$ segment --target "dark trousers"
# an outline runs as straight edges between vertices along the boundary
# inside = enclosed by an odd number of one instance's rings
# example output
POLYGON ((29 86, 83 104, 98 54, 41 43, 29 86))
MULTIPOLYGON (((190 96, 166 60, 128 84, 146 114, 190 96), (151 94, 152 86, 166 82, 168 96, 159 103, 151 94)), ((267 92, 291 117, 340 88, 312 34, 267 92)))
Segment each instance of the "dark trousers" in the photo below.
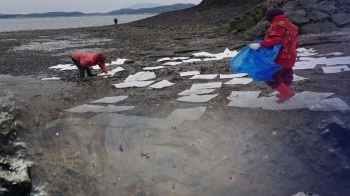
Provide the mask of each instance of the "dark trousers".
POLYGON ((89 67, 85 67, 80 64, 80 62, 72 58, 72 60, 79 70, 79 74, 81 78, 84 78, 85 76, 85 71, 86 71, 88 76, 94 76, 97 74, 92 74, 91 69, 89 67))
POLYGON ((275 73, 273 77, 273 81, 268 81, 265 83, 273 89, 275 89, 283 82, 285 85, 290 86, 292 85, 293 76, 293 72, 292 68, 282 68, 282 69, 275 73))
POLYGON ((85 67, 80 64, 80 62, 72 58, 71 58, 73 62, 77 67, 79 70, 85 71, 86 70, 90 68, 86 67, 85 67))

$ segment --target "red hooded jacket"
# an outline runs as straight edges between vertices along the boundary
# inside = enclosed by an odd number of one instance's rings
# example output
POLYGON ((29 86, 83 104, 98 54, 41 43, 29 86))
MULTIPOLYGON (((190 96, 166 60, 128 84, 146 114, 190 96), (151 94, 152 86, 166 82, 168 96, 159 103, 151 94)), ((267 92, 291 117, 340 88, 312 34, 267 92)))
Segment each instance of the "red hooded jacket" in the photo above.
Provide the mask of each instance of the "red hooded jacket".
POLYGON ((279 52, 276 60, 279 59, 279 61, 284 61, 283 66, 286 68, 292 68, 294 65, 297 57, 298 39, 298 27, 291 23, 285 15, 279 15, 272 19, 269 29, 265 35, 265 40, 259 44, 265 47, 270 47, 276 44, 281 44, 282 46, 281 51, 279 52))
POLYGON ((89 67, 97 65, 99 65, 100 69, 105 73, 109 72, 108 71, 108 70, 107 66, 106 66, 104 61, 100 62, 97 61, 97 57, 100 55, 104 56, 100 53, 91 53, 77 52, 72 55, 72 58, 80 62, 81 65, 85 67, 89 67))

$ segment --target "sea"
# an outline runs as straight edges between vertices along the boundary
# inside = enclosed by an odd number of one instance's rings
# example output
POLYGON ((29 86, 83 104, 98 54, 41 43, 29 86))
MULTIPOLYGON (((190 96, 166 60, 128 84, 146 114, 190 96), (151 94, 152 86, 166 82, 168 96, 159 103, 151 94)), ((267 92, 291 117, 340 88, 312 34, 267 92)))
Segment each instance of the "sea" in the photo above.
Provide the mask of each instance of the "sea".
POLYGON ((114 18, 118 18, 118 24, 126 23, 134 21, 143 19, 148 17, 155 16, 150 14, 146 14, 142 15, 125 15, 103 16, 90 16, 68 17, 58 17, 36 18, 24 18, 4 19, 0 19, 0 32, 16 31, 25 30, 51 29, 75 28, 80 27, 89 27, 110 25, 114 25, 114 18))

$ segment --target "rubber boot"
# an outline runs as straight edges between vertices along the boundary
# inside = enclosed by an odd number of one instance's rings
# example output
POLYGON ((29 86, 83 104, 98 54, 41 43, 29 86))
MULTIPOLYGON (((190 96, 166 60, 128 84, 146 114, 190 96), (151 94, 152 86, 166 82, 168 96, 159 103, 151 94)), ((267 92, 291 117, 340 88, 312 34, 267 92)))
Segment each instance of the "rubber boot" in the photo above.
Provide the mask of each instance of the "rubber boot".
POLYGON ((85 76, 85 70, 83 69, 79 69, 79 74, 80 78, 84 78, 85 76))
POLYGON ((290 88, 283 83, 282 83, 275 89, 280 93, 280 97, 281 96, 277 102, 278 103, 282 103, 289 99, 295 95, 295 93, 290 90, 290 88))
POLYGON ((92 69, 87 68, 86 71, 88 76, 93 77, 91 76, 96 76, 98 74, 93 74, 91 70, 92 69))
MULTIPOLYGON (((281 94, 279 93, 277 94, 276 95, 277 98, 281 98, 281 94)), ((291 88, 291 85, 285 85, 290 88, 291 88)))

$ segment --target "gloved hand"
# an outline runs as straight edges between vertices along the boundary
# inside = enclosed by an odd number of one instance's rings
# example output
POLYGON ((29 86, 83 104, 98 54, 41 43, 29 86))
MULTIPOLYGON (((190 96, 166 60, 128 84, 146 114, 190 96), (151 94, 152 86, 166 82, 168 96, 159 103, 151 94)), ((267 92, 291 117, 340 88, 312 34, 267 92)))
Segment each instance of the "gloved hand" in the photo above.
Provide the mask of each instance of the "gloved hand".
POLYGON ((251 49, 256 50, 257 50, 262 46, 258 43, 253 43, 249 45, 251 49))
POLYGON ((112 76, 112 74, 106 73, 105 74, 108 78, 112 76))

